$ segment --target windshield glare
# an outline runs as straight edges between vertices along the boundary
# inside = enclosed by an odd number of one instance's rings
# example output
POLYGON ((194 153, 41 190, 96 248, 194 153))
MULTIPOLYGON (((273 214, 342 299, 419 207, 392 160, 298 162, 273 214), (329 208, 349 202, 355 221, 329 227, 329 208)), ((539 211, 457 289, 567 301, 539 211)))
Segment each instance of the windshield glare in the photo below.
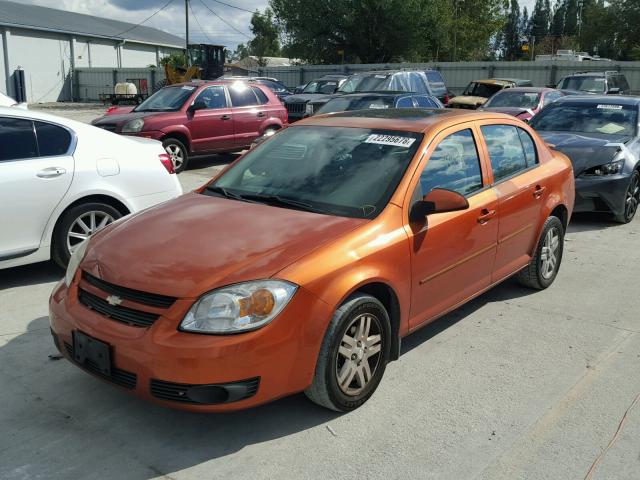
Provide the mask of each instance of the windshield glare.
POLYGON ((635 135, 638 118, 638 111, 636 106, 628 105, 602 104, 589 103, 581 104, 566 104, 550 105, 542 110, 531 122, 531 126, 535 129, 541 131, 575 132, 582 133, 593 133, 609 135, 635 135))
POLYGON ((566 77, 561 83, 559 88, 569 90, 575 90, 596 93, 601 93, 605 92, 605 79, 602 77, 597 77, 578 76, 574 77, 566 77))
POLYGON ((338 85, 336 81, 312 81, 304 88, 303 93, 310 94, 317 93, 326 94, 330 94, 334 93, 338 85))
POLYGON ((422 134, 409 132, 337 127, 299 126, 288 128, 248 153, 208 188, 221 188, 230 195, 279 197, 307 204, 320 213, 359 218, 372 218, 378 215, 386 206, 421 142, 422 134))
POLYGON ((185 85, 184 86, 170 87, 166 87, 160 90, 147 99, 133 110, 138 112, 145 111, 177 111, 183 106, 185 102, 192 94, 197 87, 185 85))
POLYGON ((392 108, 394 104, 394 97, 370 97, 351 99, 338 97, 330 101, 321 108, 316 114, 366 109, 385 109, 392 108))
POLYGON ((534 109, 538 107, 540 100, 540 94, 533 92, 522 92, 512 91, 507 89, 499 92, 492 97, 484 106, 485 108, 496 107, 513 107, 527 109, 534 109))
POLYGON ((498 91, 502 90, 502 86, 493 84, 485 84, 474 82, 469 84, 463 95, 483 97, 486 98, 490 97, 498 91))
POLYGON ((339 89, 340 92, 348 93, 355 92, 377 91, 388 90, 391 78, 391 76, 382 74, 377 74, 373 75, 351 76, 346 81, 339 89))

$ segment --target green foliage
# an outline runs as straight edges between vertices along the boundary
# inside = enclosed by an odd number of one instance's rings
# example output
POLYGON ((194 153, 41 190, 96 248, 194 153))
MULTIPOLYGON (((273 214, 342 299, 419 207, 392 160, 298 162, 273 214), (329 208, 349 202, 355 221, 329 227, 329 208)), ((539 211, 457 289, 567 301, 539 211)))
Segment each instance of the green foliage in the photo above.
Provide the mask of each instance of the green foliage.
POLYGON ((250 55, 257 56, 260 64, 263 66, 266 64, 262 58, 272 56, 276 57, 281 55, 281 50, 279 38, 280 34, 278 26, 275 24, 272 11, 267 8, 263 14, 257 11, 252 15, 250 29, 254 36, 248 43, 247 47, 250 55))
POLYGON ((510 5, 510 9, 508 13, 507 18, 502 34, 502 48, 503 58, 506 60, 517 60, 522 56, 521 43, 521 25, 520 12, 518 0, 511 0, 510 5))
POLYGON ((177 53, 171 53, 170 55, 163 57, 160 61, 160 65, 164 66, 165 65, 169 65, 175 67, 183 67, 187 65, 187 59, 184 53, 181 52, 177 53))

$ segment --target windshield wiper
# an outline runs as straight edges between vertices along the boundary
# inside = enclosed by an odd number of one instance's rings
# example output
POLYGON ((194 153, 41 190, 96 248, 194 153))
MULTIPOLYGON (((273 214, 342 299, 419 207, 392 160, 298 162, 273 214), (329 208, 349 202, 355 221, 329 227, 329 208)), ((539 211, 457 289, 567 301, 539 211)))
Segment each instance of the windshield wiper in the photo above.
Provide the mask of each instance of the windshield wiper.
POLYGON ((275 206, 282 206, 315 213, 325 213, 327 212, 308 203, 293 199, 277 195, 259 194, 244 194, 240 197, 245 200, 251 200, 275 206))
POLYGON ((209 192, 220 194, 226 198, 230 198, 236 200, 245 200, 241 195, 235 193, 228 190, 223 187, 212 185, 209 186, 207 186, 205 190, 209 192))

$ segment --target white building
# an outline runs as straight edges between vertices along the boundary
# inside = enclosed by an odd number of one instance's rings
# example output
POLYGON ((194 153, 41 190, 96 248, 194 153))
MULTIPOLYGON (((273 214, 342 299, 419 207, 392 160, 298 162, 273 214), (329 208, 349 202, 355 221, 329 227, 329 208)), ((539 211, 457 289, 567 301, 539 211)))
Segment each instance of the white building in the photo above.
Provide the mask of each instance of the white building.
POLYGON ((65 101, 72 100, 72 73, 75 68, 88 67, 146 67, 157 64, 162 57, 170 53, 184 49, 185 45, 184 39, 153 28, 87 15, 32 5, 0 0, 0 71, 5 77, 4 81, 0 80, 0 91, 14 97, 14 73, 19 67, 24 71, 27 100, 31 102, 65 101))

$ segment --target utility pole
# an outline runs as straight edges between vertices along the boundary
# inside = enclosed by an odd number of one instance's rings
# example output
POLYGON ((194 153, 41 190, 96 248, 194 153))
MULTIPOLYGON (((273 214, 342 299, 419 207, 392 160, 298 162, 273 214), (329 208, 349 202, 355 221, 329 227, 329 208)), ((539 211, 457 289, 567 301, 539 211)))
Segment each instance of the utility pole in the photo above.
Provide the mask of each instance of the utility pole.
POLYGON ((189 0, 185 0, 185 15, 186 37, 186 48, 187 66, 190 66, 189 43, 189 0))

